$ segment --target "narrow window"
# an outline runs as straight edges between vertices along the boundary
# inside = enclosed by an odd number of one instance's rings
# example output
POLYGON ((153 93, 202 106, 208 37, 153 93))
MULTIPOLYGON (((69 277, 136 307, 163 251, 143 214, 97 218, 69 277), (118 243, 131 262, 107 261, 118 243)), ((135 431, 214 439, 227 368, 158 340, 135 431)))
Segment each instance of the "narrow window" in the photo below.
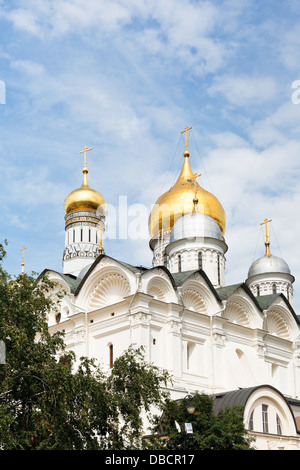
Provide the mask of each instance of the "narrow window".
POLYGON ((195 350, 195 343, 191 342, 188 342, 186 351, 187 355, 186 360, 187 360, 186 364, 187 370, 190 370, 195 368, 195 362, 194 364, 195 358, 195 354, 193 354, 195 350))
POLYGON ((260 296, 260 288, 261 287, 257 286, 257 296, 260 296))
POLYGON ((264 433, 268 433, 268 406, 263 404, 262 407, 262 417, 263 431, 264 433))
POLYGON ((251 413, 249 421, 249 430, 252 431, 254 430, 254 419, 253 421, 254 409, 251 413))
POLYGON ((181 259, 181 255, 178 255, 178 272, 181 272, 182 266, 181 259))
POLYGON ((220 285, 220 256, 218 255, 217 261, 218 265, 217 263, 218 275, 218 285, 220 285))
POLYGON ((61 312, 57 313, 55 317, 56 323, 60 323, 61 319, 61 313, 59 313, 61 312))
POLYGON ((272 286, 272 290, 273 294, 276 294, 277 293, 277 289, 276 284, 273 284, 272 286))
POLYGON ((278 415, 276 415, 276 419, 277 433, 278 435, 282 435, 282 428, 280 419, 278 415))
POLYGON ((200 251, 198 254, 198 269, 202 269, 202 254, 200 251))
POLYGON ((75 242, 75 230, 73 230, 73 242, 75 242))
POLYGON ((80 235, 81 243, 83 240, 83 229, 81 229, 80 235))
POLYGON ((91 242, 91 231, 89 228, 89 242, 91 242))
POLYGON ((109 367, 112 368, 113 364, 113 344, 110 344, 109 347, 109 367))
POLYGON ((191 347, 190 343, 187 343, 187 369, 190 369, 190 359, 191 351, 191 347))

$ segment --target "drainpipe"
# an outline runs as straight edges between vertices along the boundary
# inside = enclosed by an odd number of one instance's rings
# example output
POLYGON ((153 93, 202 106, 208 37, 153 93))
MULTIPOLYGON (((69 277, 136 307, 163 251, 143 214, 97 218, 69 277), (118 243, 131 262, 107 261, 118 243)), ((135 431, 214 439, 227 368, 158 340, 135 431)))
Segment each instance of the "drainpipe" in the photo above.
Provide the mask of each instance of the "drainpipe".
POLYGON ((182 332, 183 328, 183 321, 186 311, 186 307, 183 300, 181 291, 181 287, 178 287, 178 292, 183 308, 181 316, 181 325, 180 336, 181 342, 180 340, 181 352, 181 376, 182 376, 184 368, 183 351, 183 336, 182 332))
MULTIPOLYGON (((136 273, 137 284, 135 293, 134 294, 129 306, 128 309, 129 316, 132 315, 131 310, 135 300, 136 296, 139 291, 141 282, 141 273, 136 273)), ((130 344, 132 344, 132 333, 131 324, 130 327, 130 344)))
POLYGON ((215 374, 214 355, 213 341, 212 328, 212 319, 215 315, 216 316, 222 312, 226 309, 227 301, 225 300, 226 301, 222 301, 223 307, 222 309, 215 313, 210 316, 210 337, 211 357, 211 367, 212 381, 212 385, 213 395, 215 395, 215 374))
MULTIPOLYGON (((87 311, 84 309, 80 307, 75 304, 73 304, 70 300, 69 303, 76 308, 82 311, 85 315, 85 320, 86 338, 86 356, 89 357, 89 335, 88 326, 87 311)), ((79 313, 81 312, 76 312, 79 313)))
POLYGON ((297 383, 296 378, 297 374, 296 371, 296 367, 297 367, 295 363, 295 352, 297 349, 297 343, 300 339, 300 335, 298 335, 298 336, 293 343, 293 349, 294 353, 293 362, 293 379, 294 397, 296 398, 298 397, 297 392, 297 383))
POLYGON ((269 334, 268 327, 268 310, 263 310, 263 312, 265 323, 265 329, 266 333, 263 338, 265 347, 266 347, 266 342, 269 334))

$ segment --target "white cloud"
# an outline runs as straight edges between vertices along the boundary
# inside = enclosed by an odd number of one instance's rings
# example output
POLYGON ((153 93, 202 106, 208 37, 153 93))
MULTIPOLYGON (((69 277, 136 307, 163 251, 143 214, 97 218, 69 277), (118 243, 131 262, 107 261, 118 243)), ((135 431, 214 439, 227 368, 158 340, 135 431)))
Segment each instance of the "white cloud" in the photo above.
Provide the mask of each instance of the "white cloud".
POLYGON ((276 81, 272 77, 242 76, 232 76, 224 75, 226 76, 217 77, 212 85, 208 90, 209 93, 213 95, 220 94, 224 96, 229 102, 236 106, 242 107, 252 105, 256 106, 266 102, 271 102, 276 95, 277 89, 276 81))
POLYGON ((10 65, 13 68, 19 71, 35 78, 40 78, 41 75, 45 73, 45 69, 43 65, 32 61, 30 60, 11 60, 10 65))
MULTIPOLYGON (((261 146, 268 146, 277 143, 281 144, 290 140, 291 139, 297 139, 300 134, 300 104, 293 104, 290 98, 290 100, 281 105, 272 113, 262 119, 258 119, 252 126, 250 130, 250 135, 254 145, 261 146)), ((292 89, 291 91, 291 97, 292 95, 292 89)))

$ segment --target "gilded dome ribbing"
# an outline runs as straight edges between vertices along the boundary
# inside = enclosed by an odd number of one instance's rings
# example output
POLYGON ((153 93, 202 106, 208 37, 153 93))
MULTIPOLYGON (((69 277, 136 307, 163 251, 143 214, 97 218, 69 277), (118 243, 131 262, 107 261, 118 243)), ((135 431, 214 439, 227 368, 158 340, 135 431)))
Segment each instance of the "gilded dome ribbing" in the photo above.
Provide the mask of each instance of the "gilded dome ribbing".
POLYGON ((66 198, 64 204, 64 209, 66 214, 67 214, 73 211, 82 210, 91 210, 96 211, 98 210, 104 213, 106 205, 104 197, 97 191, 91 188, 88 183, 87 178, 88 169, 85 165, 82 171, 84 175, 83 180, 81 187, 72 191, 66 198))
POLYGON ((175 184, 166 192, 158 198, 150 214, 149 221, 149 230, 151 238, 157 237, 162 230, 166 232, 170 231, 177 220, 184 215, 193 212, 194 206, 195 192, 197 193, 198 207, 198 211, 203 213, 214 219, 218 223, 223 236, 226 229, 226 217, 225 212, 221 204, 217 198, 209 192, 205 190, 197 183, 189 162, 190 153, 186 150, 183 154, 184 158, 183 166, 180 174, 175 184))

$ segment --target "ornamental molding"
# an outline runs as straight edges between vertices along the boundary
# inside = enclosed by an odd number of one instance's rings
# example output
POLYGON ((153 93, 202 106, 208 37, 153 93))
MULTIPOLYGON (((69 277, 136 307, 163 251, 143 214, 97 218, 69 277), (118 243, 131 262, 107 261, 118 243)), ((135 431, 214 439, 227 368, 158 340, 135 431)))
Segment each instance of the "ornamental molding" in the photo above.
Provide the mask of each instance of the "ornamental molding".
POLYGON ((76 343, 84 342, 86 337, 86 331, 84 327, 80 328, 79 328, 75 330, 74 329, 73 337, 73 341, 76 343))
POLYGON ((169 334, 170 333, 180 334, 182 327, 181 321, 171 320, 167 322, 168 330, 169 334))
POLYGON ((129 281, 122 275, 118 273, 109 273, 103 277, 97 282, 92 291, 89 297, 88 302, 88 310, 95 310, 118 302, 122 300, 129 295, 131 291, 129 281))
POLYGON ((272 310, 270 312, 269 310, 267 317, 266 328, 269 334, 276 336, 277 336, 284 339, 291 340, 291 331, 287 323, 283 317, 279 312, 272 310))
POLYGON ((236 323, 243 326, 250 327, 251 325, 250 318, 248 313, 246 310, 239 302, 235 301, 228 301, 226 308, 224 312, 222 312, 222 316, 226 318, 229 322, 234 323, 236 323))
POLYGON ((162 269, 161 268, 157 268, 157 273, 160 277, 164 277, 163 278, 168 280, 169 282, 169 277, 166 272, 162 269))
POLYGON ((294 364, 296 367, 300 367, 300 354, 298 353, 297 352, 294 356, 294 364))
POLYGON ((163 290, 160 286, 155 283, 152 283, 147 289, 147 294, 152 295, 155 299, 159 300, 164 301, 167 299, 163 290))
POLYGON ((225 345, 225 335, 221 333, 217 332, 214 332, 212 336, 213 338, 213 344, 219 347, 224 347, 225 345))
POLYGON ((152 315, 149 313, 142 312, 138 312, 136 313, 132 313, 130 317, 130 319, 132 326, 136 325, 141 324, 148 326, 150 325, 152 315))
POLYGON ((187 288, 182 291, 182 299, 185 307, 190 310, 193 310, 200 313, 208 313, 207 306, 205 301, 201 294, 195 290, 190 288, 187 288))

